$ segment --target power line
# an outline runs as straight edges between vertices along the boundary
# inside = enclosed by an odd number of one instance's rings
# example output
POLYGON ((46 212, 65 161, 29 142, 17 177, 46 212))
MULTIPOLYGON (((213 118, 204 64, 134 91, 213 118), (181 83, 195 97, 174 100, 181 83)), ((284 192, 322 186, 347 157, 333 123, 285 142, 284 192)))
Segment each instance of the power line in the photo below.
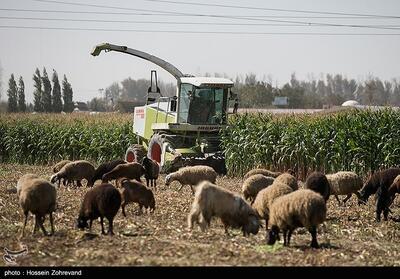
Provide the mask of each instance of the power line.
MULTIPOLYGON (((269 8, 249 6, 222 5, 222 4, 201 3, 191 2, 185 2, 166 0, 144 0, 142 1, 154 2, 158 2, 178 4, 187 5, 206 6, 232 8, 240 9, 259 10, 271 11, 288 12, 302 13, 319 14, 341 15, 348 16, 359 16, 357 17, 371 16, 383 18, 400 18, 400 16, 385 15, 369 14, 347 13, 336 12, 316 11, 305 10, 285 9, 269 8)), ((40 0, 35 0, 33 1, 46 2, 54 2, 56 1, 40 0)))
MULTIPOLYGON (((23 20, 51 21, 81 22, 87 22, 122 23, 128 23, 151 24, 160 24, 183 25, 207 25, 230 26, 278 26, 282 27, 305 26, 304 24, 282 24, 260 23, 229 23, 207 22, 195 22, 157 21, 147 21, 125 20, 109 20, 87 19, 79 19, 57 18, 46 18, 24 17, 18 17, 0 16, 0 19, 23 20)), ((400 25, 361 25, 358 27, 364 27, 380 29, 399 30, 400 25)), ((315 25, 310 26, 315 28, 315 25)))
POLYGON ((77 31, 99 31, 122 32, 152 33, 170 33, 193 34, 220 34, 243 35, 307 35, 315 36, 313 35, 324 36, 388 36, 400 36, 400 33, 335 33, 313 32, 258 32, 222 31, 196 31, 174 30, 155 30, 133 29, 116 29, 94 28, 78 28, 56 27, 40 27, 26 26, 4 25, 0 25, 0 28, 7 29, 25 29, 48 30, 54 30, 77 31))
MULTIPOLYGON (((146 13, 124 12, 113 12, 91 11, 80 11, 62 10, 34 9, 28 9, 6 8, 0 8, 0 11, 23 12, 46 13, 55 13, 78 14, 85 14, 108 15, 128 15, 151 16, 192 16, 194 15, 171 14, 165 14, 150 12, 146 13)), ((291 16, 269 15, 246 15, 246 17, 253 18, 307 18, 330 19, 363 19, 361 20, 368 19, 382 19, 381 17, 371 16, 360 17, 358 16, 342 16, 338 17, 334 16, 291 16)), ((244 15, 230 15, 234 17, 239 17, 244 15)))
POLYGON ((101 8, 106 8, 127 10, 144 11, 157 12, 169 14, 175 14, 184 15, 197 16, 217 18, 224 18, 237 19, 257 21, 263 21, 285 23, 289 23, 319 26, 343 27, 358 28, 386 29, 394 29, 389 27, 376 28, 376 27, 365 26, 354 24, 338 24, 330 23, 310 22, 296 21, 274 20, 270 19, 250 18, 244 16, 236 17, 225 15, 200 14, 185 13, 181 13, 166 11, 159 11, 155 10, 141 9, 121 7, 101 5, 88 4, 76 3, 61 1, 39 0, 31 0, 33 1, 49 3, 64 4, 78 6, 92 7, 101 8))

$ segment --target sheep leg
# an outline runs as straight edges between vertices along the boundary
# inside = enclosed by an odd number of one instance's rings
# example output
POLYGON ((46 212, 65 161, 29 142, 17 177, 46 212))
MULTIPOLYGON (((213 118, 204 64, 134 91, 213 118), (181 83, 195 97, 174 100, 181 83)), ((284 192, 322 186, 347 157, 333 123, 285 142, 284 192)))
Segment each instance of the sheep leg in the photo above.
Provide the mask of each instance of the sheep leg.
POLYGON ((319 245, 317 241, 317 230, 316 226, 314 226, 310 228, 309 231, 310 232, 312 236, 311 247, 314 248, 319 248, 319 245))
POLYGON ((178 190, 179 192, 181 190, 184 185, 182 183, 178 190))
POLYGON ((149 183, 150 181, 147 177, 146 179, 146 183, 147 187, 149 187, 149 183))
POLYGON ((28 212, 24 212, 25 217, 23 229, 22 233, 22 237, 24 237, 25 234, 24 233, 28 218, 29 212, 27 211, 28 212))
POLYGON ((122 207, 122 213, 125 218, 126 216, 125 209, 126 203, 124 202, 121 207, 122 207))
POLYGON ((144 205, 140 204, 139 207, 138 215, 140 215, 144 212, 142 210, 143 206, 144 205))
POLYGON ((287 242, 287 231, 285 228, 283 231, 284 244, 282 245, 287 246, 288 245, 287 242))
POLYGON ((46 236, 48 235, 43 225, 44 219, 41 215, 40 218, 37 214, 36 216, 36 222, 38 222, 41 229, 44 235, 46 236))
POLYGON ((82 187, 81 181, 79 180, 77 180, 77 187, 82 187))
POLYGON ((347 201, 348 200, 351 198, 352 194, 348 194, 344 200, 343 199, 343 203, 344 205, 347 201))
POLYGON ((103 221, 103 217, 100 217, 100 220, 102 231, 103 236, 105 234, 103 221))
POLYGON ((384 220, 387 221, 388 221, 389 208, 387 206, 383 211, 384 220))
POLYGON ((340 206, 341 202, 338 196, 339 195, 335 195, 336 200, 337 200, 340 206))
POLYGON ((51 211, 49 215, 50 215, 51 232, 50 236, 51 235, 55 234, 54 233, 54 229, 53 216, 51 211))
POLYGON ((191 191, 192 191, 192 195, 196 194, 195 193, 194 189, 192 185, 190 185, 191 191))
POLYGON ((91 218, 89 221, 89 231, 91 231, 92 225, 93 220, 91 218))
POLYGON ((114 235, 113 230, 113 219, 111 218, 107 218, 107 219, 109 223, 108 234, 110 235, 114 235))

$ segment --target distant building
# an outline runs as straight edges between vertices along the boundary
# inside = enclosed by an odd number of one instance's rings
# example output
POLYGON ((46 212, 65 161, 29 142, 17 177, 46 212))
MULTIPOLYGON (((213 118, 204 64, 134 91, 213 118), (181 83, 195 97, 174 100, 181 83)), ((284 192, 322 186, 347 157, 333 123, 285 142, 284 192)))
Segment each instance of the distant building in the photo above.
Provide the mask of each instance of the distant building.
POLYGON ((288 104, 288 97, 274 97, 274 101, 273 99, 272 105, 279 106, 287 106, 288 104))
POLYGON ((89 111, 89 107, 88 107, 87 103, 83 102, 74 102, 74 112, 87 111, 89 111))

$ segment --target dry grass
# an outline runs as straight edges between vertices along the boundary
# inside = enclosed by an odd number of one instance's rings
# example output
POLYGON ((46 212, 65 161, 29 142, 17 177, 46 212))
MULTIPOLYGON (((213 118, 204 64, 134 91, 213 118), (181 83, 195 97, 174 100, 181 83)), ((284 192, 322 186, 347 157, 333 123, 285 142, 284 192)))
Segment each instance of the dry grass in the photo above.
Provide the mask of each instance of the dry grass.
MULTIPOLYGON (((13 250, 19 250, 22 244, 27 245, 29 251, 27 255, 16 258, 18 264, 31 266, 56 265, 62 266, 81 265, 119 266, 126 265, 259 265, 263 266, 274 265, 284 266, 295 265, 307 266, 314 265, 322 266, 331 265, 343 266, 356 265, 395 265, 400 266, 400 223, 394 221, 375 223, 373 197, 366 206, 357 207, 355 197, 351 198, 345 207, 338 206, 334 198, 330 199, 328 205, 328 219, 319 229, 318 240, 323 248, 318 250, 309 248, 310 234, 301 229, 296 230, 292 238, 291 247, 283 247, 280 242, 271 247, 265 244, 265 228, 261 229, 258 235, 244 238, 239 230, 231 230, 229 236, 225 235, 221 222, 214 220, 210 229, 205 233, 201 233, 197 226, 193 232, 187 231, 186 219, 193 197, 189 188, 184 188, 178 193, 176 182, 166 188, 163 182, 163 177, 158 181, 159 187, 156 193, 156 211, 152 214, 136 215, 137 205, 129 205, 127 209, 128 218, 124 218, 120 211, 116 217, 114 227, 115 237, 101 236, 98 222, 94 223, 92 234, 75 229, 74 225, 82 198, 87 189, 69 189, 61 188, 58 192, 58 209, 55 214, 56 234, 51 237, 45 237, 39 232, 34 237, 30 234, 33 228, 33 217, 29 220, 27 228, 29 231, 24 238, 20 238, 22 226, 22 213, 19 207, 16 194, 8 192, 21 175, 30 172, 37 173, 44 178, 49 178, 51 174, 51 167, 19 165, 0 165, 0 250, 6 247, 13 250)), ((219 177, 218 184, 231 190, 239 191, 242 180, 219 177)), ((392 209, 394 218, 400 216, 398 197, 392 209)), ((49 226, 46 219, 45 227, 49 226)), ((1 260, 0 265, 6 265, 1 260)))

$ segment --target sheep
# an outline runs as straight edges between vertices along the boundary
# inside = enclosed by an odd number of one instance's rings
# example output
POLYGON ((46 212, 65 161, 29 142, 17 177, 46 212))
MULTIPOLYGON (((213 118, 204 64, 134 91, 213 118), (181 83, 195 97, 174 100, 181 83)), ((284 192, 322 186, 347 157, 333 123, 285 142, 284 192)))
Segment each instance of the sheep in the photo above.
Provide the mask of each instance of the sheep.
POLYGON ((93 165, 89 162, 84 160, 80 160, 78 161, 71 162, 62 167, 60 171, 55 174, 51 177, 51 183, 53 183, 62 179, 72 180, 76 180, 81 181, 79 180, 85 179, 87 180, 87 184, 88 188, 93 186, 92 181, 92 179, 94 175, 95 169, 93 165))
POLYGON ((134 162, 132 163, 122 164, 118 165, 113 169, 102 176, 102 180, 103 182, 107 182, 111 180, 120 178, 124 177, 130 179, 136 179, 137 181, 141 181, 140 178, 144 173, 145 175, 145 170, 143 166, 138 163, 134 162))
POLYGON ((242 194, 245 199, 252 203, 257 195, 259 191, 269 186, 274 182, 274 178, 270 177, 267 177, 261 174, 257 174, 249 177, 243 182, 242 187, 242 194))
POLYGON ((317 240, 317 227, 325 221, 327 209, 325 199, 320 194, 308 189, 300 189, 276 199, 272 204, 270 210, 269 225, 272 229, 269 231, 267 245, 273 245, 279 236, 280 229, 283 231, 284 241, 284 246, 289 246, 292 233, 297 227, 304 227, 312 234, 311 248, 319 248, 317 240))
POLYGON ((44 235, 54 235, 53 213, 56 207, 56 187, 47 181, 39 178, 33 174, 27 174, 22 176, 17 183, 17 192, 19 200, 19 203, 24 213, 25 217, 24 224, 22 232, 22 236, 24 236, 25 229, 29 213, 30 212, 35 215, 35 224, 33 233, 35 233, 39 225, 44 235), (50 215, 51 233, 47 234, 47 233, 43 225, 46 213, 50 215))
POLYGON ((280 182, 273 181, 275 182, 272 185, 260 191, 257 195, 252 205, 253 208, 261 219, 265 220, 266 226, 267 232, 268 230, 269 210, 274 200, 281 196, 291 193, 293 189, 287 185, 280 182))
MULTIPOLYGON (((53 173, 56 173, 60 171, 62 167, 63 167, 67 164, 73 161, 67 160, 63 160, 61 161, 60 161, 53 166, 53 173)), ((71 181, 69 181, 63 180, 63 185, 65 186, 71 183, 71 181)), ((61 178, 58 182, 58 187, 60 186, 61 178)), ((73 184, 73 181, 72 182, 73 184)))
POLYGON ((117 166, 121 164, 125 164, 128 163, 124 160, 118 159, 114 160, 109 162, 103 163, 97 167, 94 173, 94 175, 91 181, 91 184, 94 185, 96 181, 102 179, 102 176, 106 173, 110 172, 112 170, 117 166))
POLYGON ((135 180, 131 180, 124 178, 120 182, 122 189, 121 193, 122 199, 122 203, 121 205, 123 214, 126 218, 125 207, 128 203, 138 203, 140 208, 139 211, 141 213, 143 207, 150 208, 150 212, 153 212, 155 209, 155 201, 153 193, 150 189, 143 184, 135 180))
POLYGON ((100 218, 102 234, 105 234, 103 222, 103 218, 106 217, 109 223, 108 234, 113 235, 113 220, 119 209, 121 204, 121 195, 117 189, 111 184, 107 183, 103 183, 96 186, 89 190, 85 195, 80 208, 79 215, 77 219, 77 227, 82 230, 88 227, 90 231, 91 229, 93 220, 100 218), (87 221, 89 220, 89 226, 87 221))
POLYGON ((360 191, 356 192, 358 199, 358 204, 365 204, 367 201, 370 195, 376 193, 376 221, 380 222, 380 216, 383 210, 384 220, 388 220, 387 219, 389 212, 389 207, 390 203, 388 195, 388 189, 391 185, 394 180, 400 173, 400 168, 389 168, 389 169, 378 171, 371 175, 366 182, 360 191))
POLYGON ((178 190, 179 192, 184 185, 190 185, 193 195, 194 191, 193 187, 199 183, 204 180, 212 183, 216 183, 217 174, 214 169, 208 166, 190 166, 188 167, 184 167, 173 173, 168 174, 165 179, 165 185, 167 186, 174 181, 178 181, 182 184, 178 190))
POLYGON ((168 174, 176 171, 183 167, 192 166, 203 165, 212 167, 218 175, 226 175, 227 171, 224 156, 214 154, 213 156, 203 157, 195 157, 197 158, 189 157, 184 157, 181 155, 176 155, 165 168, 164 171, 168 174))
POLYGON ((330 186, 326 176, 323 173, 319 172, 313 172, 307 177, 305 185, 305 189, 309 189, 321 194, 324 198, 326 202, 329 198, 330 194, 330 186))
POLYGON ((208 181, 202 181, 196 188, 196 192, 192 207, 188 217, 188 227, 191 231, 195 222, 199 224, 202 231, 204 231, 210 223, 212 217, 215 216, 220 218, 225 228, 225 233, 228 233, 228 227, 241 228, 244 236, 251 234, 257 234, 260 226, 257 214, 245 200, 236 194, 220 187, 208 181))
POLYGON ((294 191, 298 189, 298 185, 297 180, 291 173, 287 172, 282 174, 277 177, 276 176, 275 183, 280 182, 287 185, 292 188, 293 192, 294 191))
POLYGON ((142 161, 142 164, 145 170, 145 177, 147 185, 147 187, 149 187, 149 183, 150 181, 152 188, 153 186, 156 191, 156 182, 158 178, 160 171, 160 167, 158 163, 154 160, 151 159, 147 157, 144 157, 142 161))
POLYGON ((262 174, 266 176, 275 178, 282 174, 281 172, 276 172, 270 171, 266 169, 260 168, 255 169, 251 170, 245 174, 244 179, 245 179, 255 174, 262 174))
POLYGON ((388 190, 389 196, 393 198, 394 198, 394 197, 396 193, 400 193, 400 175, 398 175, 394 180, 390 186, 388 190))
POLYGON ((347 171, 342 171, 332 174, 327 174, 326 177, 328 180, 330 186, 330 190, 331 194, 335 196, 339 204, 341 203, 337 195, 347 195, 343 202, 345 204, 347 200, 351 198, 351 195, 361 189, 363 183, 362 180, 356 173, 347 171))

